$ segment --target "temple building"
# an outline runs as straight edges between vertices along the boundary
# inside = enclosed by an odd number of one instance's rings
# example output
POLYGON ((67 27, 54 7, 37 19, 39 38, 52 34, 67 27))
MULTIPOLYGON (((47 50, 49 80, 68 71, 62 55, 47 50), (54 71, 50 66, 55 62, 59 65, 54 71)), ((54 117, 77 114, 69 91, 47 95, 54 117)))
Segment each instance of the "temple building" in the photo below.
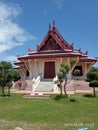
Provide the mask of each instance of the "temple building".
POLYGON ((39 75, 41 79, 41 80, 46 79, 52 79, 57 76, 58 71, 59 73, 60 64, 64 62, 70 66, 70 70, 68 74, 68 78, 70 79, 72 78, 74 79, 78 77, 74 75, 75 68, 80 70, 80 74, 78 76, 79 79, 85 79, 87 73, 92 66, 93 65, 97 62, 97 59, 88 57, 88 51, 85 52, 85 53, 81 51, 81 49, 76 50, 73 44, 69 44, 62 36, 59 32, 56 26, 54 20, 52 28, 49 24, 49 29, 46 35, 42 41, 37 47, 36 50, 34 50, 28 49, 28 54, 23 56, 17 56, 17 61, 14 62, 14 64, 18 67, 14 68, 17 69, 20 73, 22 81, 23 80, 31 80, 35 78, 36 79, 39 75), (76 61, 72 66, 71 64, 71 60, 75 60, 76 61))

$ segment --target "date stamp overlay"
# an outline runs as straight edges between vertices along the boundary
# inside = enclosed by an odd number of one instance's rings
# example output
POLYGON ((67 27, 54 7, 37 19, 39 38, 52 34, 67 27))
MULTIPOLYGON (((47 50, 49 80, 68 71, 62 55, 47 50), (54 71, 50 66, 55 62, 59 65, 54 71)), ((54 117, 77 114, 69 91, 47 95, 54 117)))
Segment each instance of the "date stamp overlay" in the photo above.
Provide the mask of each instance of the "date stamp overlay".
POLYGON ((94 123, 76 123, 78 122, 70 123, 72 122, 68 123, 70 122, 65 122, 64 124, 65 128, 74 127, 76 127, 76 130, 91 130, 89 129, 94 127, 94 123))

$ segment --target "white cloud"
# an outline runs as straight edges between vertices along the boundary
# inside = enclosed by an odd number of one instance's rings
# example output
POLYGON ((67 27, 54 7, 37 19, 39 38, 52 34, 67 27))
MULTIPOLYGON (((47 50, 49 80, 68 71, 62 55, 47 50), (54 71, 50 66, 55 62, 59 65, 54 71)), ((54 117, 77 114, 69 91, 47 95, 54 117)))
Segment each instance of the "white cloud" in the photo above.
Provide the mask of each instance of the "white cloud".
POLYGON ((63 7, 65 0, 54 0, 54 2, 56 6, 58 9, 59 10, 61 10, 63 7))
POLYGON ((7 56, 3 59, 6 61, 16 61, 17 60, 17 56, 7 56))
POLYGON ((15 6, 9 5, 7 5, 3 3, 0 3, 0 53, 4 53, 2 52, 12 49, 13 47, 23 45, 24 43, 25 42, 29 40, 36 40, 36 37, 34 36, 32 36, 21 27, 17 24, 18 23, 13 22, 15 18, 16 17, 22 12, 20 8, 19 9, 18 5, 13 5, 15 6))
POLYGON ((10 5, 7 5, 3 3, 0 3, 0 21, 6 22, 4 21, 7 20, 7 21, 11 19, 12 16, 15 17, 18 15, 20 15, 18 14, 22 11, 21 10, 18 5, 14 5, 14 7, 10 5))
POLYGON ((13 55, 7 55, 6 51, 5 53, 4 51, 3 55, 0 55, 0 62, 3 61, 7 61, 12 63, 12 65, 14 61, 17 61, 17 56, 13 55))
POLYGON ((0 45, 0 53, 5 52, 3 51, 9 50, 10 47, 5 45, 0 45))

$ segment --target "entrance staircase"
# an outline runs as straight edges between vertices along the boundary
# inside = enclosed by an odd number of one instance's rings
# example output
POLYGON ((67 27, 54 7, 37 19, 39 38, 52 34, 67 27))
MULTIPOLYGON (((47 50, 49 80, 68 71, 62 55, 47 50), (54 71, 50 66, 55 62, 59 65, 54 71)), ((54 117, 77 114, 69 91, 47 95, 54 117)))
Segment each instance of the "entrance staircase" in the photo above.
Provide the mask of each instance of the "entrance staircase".
MULTIPOLYGON (((55 85, 53 81, 49 79, 45 80, 45 79, 41 81, 40 81, 37 87, 36 86, 34 91, 32 91, 32 89, 33 81, 31 80, 24 80, 22 85, 21 90, 31 91, 34 92, 38 93, 42 92, 41 93, 43 92, 48 93, 46 92, 52 93, 50 92, 59 93, 60 91, 58 87, 57 86, 55 90, 55 85)), ((66 87, 67 93, 83 92, 92 92, 92 88, 89 87, 89 82, 87 82, 83 80, 68 80, 67 83, 66 87)), ((15 88, 17 91, 18 87, 18 83, 16 81, 13 88, 15 88)))
POLYGON ((35 90, 35 92, 53 92, 53 87, 54 83, 51 81, 41 81, 35 90))

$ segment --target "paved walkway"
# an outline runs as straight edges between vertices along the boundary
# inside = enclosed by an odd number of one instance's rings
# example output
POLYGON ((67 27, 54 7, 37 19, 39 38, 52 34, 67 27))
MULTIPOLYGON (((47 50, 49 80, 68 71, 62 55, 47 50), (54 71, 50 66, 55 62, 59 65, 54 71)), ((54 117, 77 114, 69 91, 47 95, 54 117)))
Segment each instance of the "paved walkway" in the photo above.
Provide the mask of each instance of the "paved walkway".
MULTIPOLYGON (((59 94, 59 91, 58 93, 50 92, 38 92, 32 93, 32 90, 21 90, 11 89, 12 94, 13 93, 18 93, 27 94, 31 94, 34 95, 32 94, 38 95, 42 95, 40 94, 46 95, 55 94, 59 94)), ((91 89, 86 90, 88 89, 78 89, 80 88, 76 89, 75 91, 67 91, 67 94, 82 93, 93 93, 93 90, 91 89)), ((63 93, 64 93, 64 92, 63 91, 63 93)))

